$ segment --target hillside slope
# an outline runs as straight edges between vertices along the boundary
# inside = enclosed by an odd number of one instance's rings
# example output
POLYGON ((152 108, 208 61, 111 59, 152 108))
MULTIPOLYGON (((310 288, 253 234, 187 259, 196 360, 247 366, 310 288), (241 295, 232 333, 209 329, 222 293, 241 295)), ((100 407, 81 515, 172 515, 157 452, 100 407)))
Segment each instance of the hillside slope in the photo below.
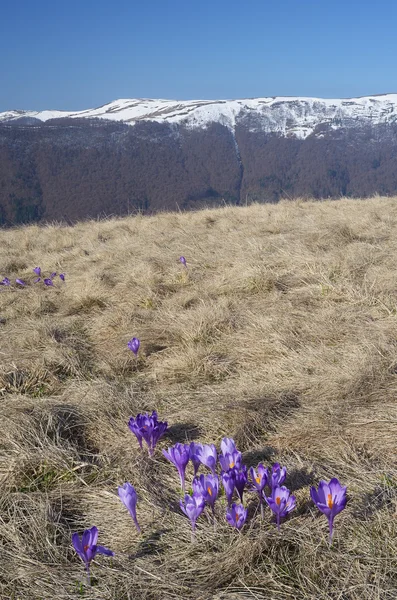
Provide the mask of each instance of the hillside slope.
POLYGON ((120 99, 94 109, 89 109, 75 112, 50 110, 40 111, 19 110, 0 113, 0 122, 10 122, 22 119, 33 119, 44 122, 55 119, 102 119, 106 121, 119 121, 134 125, 139 122, 145 121, 185 126, 189 128, 204 128, 214 123, 226 126, 233 131, 240 124, 246 120, 254 121, 256 130, 304 139, 314 133, 319 133, 318 126, 329 125, 336 129, 347 126, 354 127, 357 121, 368 122, 373 125, 397 123, 397 94, 382 94, 373 96, 339 99, 331 99, 296 97, 274 97, 234 100, 208 100, 184 101, 153 99, 120 99))
POLYGON ((74 222, 87 218, 133 214, 139 211, 149 214, 164 210, 193 209, 256 202, 274 203, 284 198, 318 198, 367 197, 376 194, 393 195, 397 194, 397 95, 389 94, 362 98, 326 100, 315 98, 271 98, 225 101, 119 100, 97 109, 76 112, 44 111, 10 111, 0 114, 0 225, 59 221, 74 222))
POLYGON ((298 202, 108 220, 67 226, 33 226, 0 231, 0 276, 10 278, 12 285, 0 287, 0 388, 2 412, 0 423, 0 598, 70 600, 84 594, 83 566, 71 547, 71 533, 95 525, 100 529, 100 542, 116 552, 113 560, 101 556, 93 567, 95 599, 243 599, 356 600, 395 599, 397 587, 397 475, 396 460, 397 414, 397 208, 396 197, 356 201, 298 202), (179 508, 179 482, 176 470, 160 453, 178 440, 219 444, 223 436, 233 436, 247 466, 278 461, 289 469, 286 485, 296 493, 297 508, 277 533, 268 508, 262 523, 255 493, 245 494, 250 517, 240 534, 225 523, 225 498, 218 501, 215 526, 205 516, 198 519, 196 542, 191 544, 190 524, 179 508), (349 505, 336 519, 334 546, 328 547, 326 519, 314 508, 309 496, 310 485, 335 476, 348 486, 349 505), (142 452, 127 425, 130 415, 155 409, 171 426, 152 459, 142 452), (117 497, 117 486, 129 480, 137 488, 142 538, 138 535, 128 514, 117 497), (47 288, 40 283, 17 287, 15 277, 31 282, 38 264, 45 273, 64 272, 66 280, 47 288), (137 360, 126 346, 132 335, 142 339, 137 360), (181 254, 187 258, 187 270, 177 261, 181 254))

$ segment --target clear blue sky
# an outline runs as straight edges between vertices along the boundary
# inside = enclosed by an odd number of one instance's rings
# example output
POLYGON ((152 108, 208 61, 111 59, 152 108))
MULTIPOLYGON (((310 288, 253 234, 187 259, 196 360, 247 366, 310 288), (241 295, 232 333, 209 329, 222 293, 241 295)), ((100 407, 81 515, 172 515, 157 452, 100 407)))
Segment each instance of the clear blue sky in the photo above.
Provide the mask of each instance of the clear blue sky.
POLYGON ((97 106, 118 98, 172 98, 176 99, 235 98, 282 95, 345 97, 397 91, 397 0, 240 0, 149 0, 106 0, 1 0, 0 16, 0 111, 14 108, 39 110, 47 108, 75 110, 97 106))

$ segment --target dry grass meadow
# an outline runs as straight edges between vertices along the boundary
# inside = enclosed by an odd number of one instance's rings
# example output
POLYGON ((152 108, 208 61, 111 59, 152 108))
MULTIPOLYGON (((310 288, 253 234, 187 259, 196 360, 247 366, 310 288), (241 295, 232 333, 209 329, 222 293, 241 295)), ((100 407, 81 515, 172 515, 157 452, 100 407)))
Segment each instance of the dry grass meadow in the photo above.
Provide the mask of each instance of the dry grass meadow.
POLYGON ((0 232, 0 275, 33 279, 32 267, 66 272, 66 282, 55 289, 32 285, 24 289, 0 289, 0 599, 90 599, 365 600, 397 599, 397 198, 323 202, 297 202, 119 219, 65 226, 29 226, 0 232), (226 435, 234 437, 247 465, 281 463, 288 467, 287 486, 293 489, 299 504, 278 535, 269 511, 261 522, 255 493, 248 497, 250 519, 240 534, 225 523, 224 500, 218 502, 216 531, 204 515, 198 520, 197 543, 191 544, 190 524, 179 508, 179 482, 176 469, 162 457, 161 449, 180 441, 218 442, 226 435), (309 486, 336 475, 348 487, 349 505, 335 520, 334 546, 328 547, 326 520, 309 501, 309 486), (99 556, 92 569, 96 581, 91 591, 83 591, 84 569, 71 544, 71 533, 95 525, 100 529, 100 543, 116 551, 114 559, 99 556), (142 452, 127 426, 129 416, 154 408, 171 426, 152 459, 142 452), (143 533, 139 538, 129 515, 117 496, 117 486, 129 480, 139 494, 138 515, 143 533), (137 361, 125 345, 133 335, 143 344, 137 361), (187 272, 177 260, 186 255, 187 272))

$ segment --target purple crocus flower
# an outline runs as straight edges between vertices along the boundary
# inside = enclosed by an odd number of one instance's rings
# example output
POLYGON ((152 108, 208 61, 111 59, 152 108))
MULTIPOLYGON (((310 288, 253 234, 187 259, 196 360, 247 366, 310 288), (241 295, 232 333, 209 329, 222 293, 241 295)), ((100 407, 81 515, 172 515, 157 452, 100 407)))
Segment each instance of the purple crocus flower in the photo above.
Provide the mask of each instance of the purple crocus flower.
POLYGON ((268 469, 264 467, 264 466, 261 462, 257 467, 257 472, 252 466, 249 470, 253 484, 255 488, 259 495, 260 503, 261 515, 263 519, 263 497, 262 493, 265 487, 268 482, 269 474, 268 469))
POLYGON ((194 492, 192 496, 185 494, 184 501, 180 500, 180 508, 191 521, 193 533, 194 533, 197 518, 201 515, 205 507, 205 500, 201 493, 194 492))
POLYGON ((246 521, 247 517, 247 511, 242 504, 233 503, 228 509, 226 515, 226 519, 230 525, 240 530, 246 521))
POLYGON ((269 486, 270 486, 272 490, 273 488, 278 486, 282 486, 286 478, 287 472, 286 466, 281 468, 279 463, 275 463, 272 467, 272 469, 270 477, 268 481, 269 486))
POLYGON ((267 503, 276 516, 278 530, 280 530, 280 519, 286 516, 295 508, 296 504, 296 500, 295 496, 291 494, 290 490, 283 486, 275 486, 272 490, 271 496, 269 497, 264 496, 267 503))
POLYGON ((65 274, 63 273, 62 272, 59 276, 62 281, 64 282, 65 280, 65 274))
POLYGON ((219 490, 219 478, 215 475, 207 475, 201 474, 200 477, 195 477, 193 481, 193 491, 202 495, 206 502, 211 508, 211 509, 214 514, 214 506, 218 496, 219 490))
POLYGON ((169 451, 163 450, 162 452, 165 458, 171 462, 175 465, 178 471, 180 478, 183 494, 185 494, 185 473, 186 467, 189 461, 190 455, 190 448, 188 444, 177 443, 172 447, 167 450, 169 451))
POLYGON ((127 343, 128 348, 133 352, 135 356, 137 356, 139 349, 140 345, 140 341, 138 338, 134 337, 127 343))
POLYGON ((52 279, 48 278, 46 278, 43 280, 45 285, 48 286, 54 286, 52 279))
POLYGON ((186 260, 184 256, 180 256, 179 260, 186 268, 187 266, 186 260))
POLYGON ((215 476, 216 473, 215 469, 217 458, 217 452, 216 448, 214 444, 208 445, 203 444, 201 447, 197 448, 197 456, 201 463, 208 467, 215 476))
POLYGON ((234 440, 231 438, 226 437, 222 439, 221 444, 221 451, 224 456, 228 454, 232 453, 237 450, 234 440))
POLYGON ((95 557, 97 553, 103 554, 107 556, 114 556, 114 552, 103 546, 97 545, 98 534, 98 530, 95 526, 90 529, 84 530, 81 541, 77 532, 72 535, 72 542, 75 550, 85 565, 87 573, 88 585, 91 583, 90 576, 90 563, 95 557))
POLYGON ((10 282, 9 278, 5 277, 0 283, 2 285, 6 286, 10 286, 10 282))
POLYGON ((15 281, 17 282, 15 283, 21 286, 25 286, 27 284, 21 279, 17 278, 15 281))
POLYGON ((193 465, 194 469, 194 477, 196 476, 201 463, 199 458, 198 455, 198 450, 201 450, 203 445, 198 443, 192 442, 191 442, 189 447, 190 459, 193 465))
POLYGON ((239 469, 241 465, 241 461, 242 457, 241 453, 235 449, 233 452, 222 455, 219 456, 219 461, 221 465, 223 471, 227 471, 227 470, 235 468, 239 469))
POLYGON ((236 468, 234 469, 235 475, 235 487, 237 491, 240 498, 240 501, 243 502, 243 495, 245 487, 248 481, 247 467, 244 465, 240 468, 236 468))
POLYGON ((329 483, 322 480, 319 482, 318 492, 313 485, 310 490, 310 494, 312 499, 320 511, 326 515, 329 523, 329 537, 330 543, 332 543, 333 529, 333 523, 334 517, 338 514, 345 508, 347 501, 346 492, 347 494, 347 487, 342 486, 337 478, 332 478, 329 483))
POLYGON ((41 268, 39 267, 35 267, 33 270, 33 271, 39 278, 41 275, 41 268))
POLYGON ((168 428, 167 422, 158 421, 157 411, 153 411, 151 417, 147 413, 143 414, 139 414, 135 417, 131 417, 128 424, 130 429, 135 435, 141 448, 142 448, 142 440, 144 440, 148 446, 150 456, 152 456, 156 445, 159 440, 168 428))
POLYGON ((222 472, 221 475, 222 482, 225 492, 228 504, 229 505, 231 504, 232 500, 233 493, 235 488, 236 477, 234 468, 226 472, 222 472))
POLYGON ((252 466, 249 470, 253 484, 260 495, 262 491, 268 482, 269 473, 267 468, 261 463, 257 467, 257 472, 252 466))
POLYGON ((120 499, 128 510, 134 522, 139 534, 141 530, 137 520, 136 512, 137 496, 135 489, 128 481, 121 487, 120 485, 118 488, 118 494, 120 499))
POLYGON ((37 283, 41 281, 41 279, 42 278, 38 277, 34 279, 33 283, 37 283))
POLYGON ((50 276, 51 278, 52 279, 56 277, 57 273, 56 272, 52 272, 50 276))

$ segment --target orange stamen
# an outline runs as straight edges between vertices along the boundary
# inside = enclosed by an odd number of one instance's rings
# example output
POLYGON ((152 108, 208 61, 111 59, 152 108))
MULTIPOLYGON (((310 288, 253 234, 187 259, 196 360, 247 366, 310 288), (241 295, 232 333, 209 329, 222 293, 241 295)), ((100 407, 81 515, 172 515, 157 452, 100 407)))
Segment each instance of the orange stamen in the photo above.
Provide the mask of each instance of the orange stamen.
POLYGON ((85 545, 83 549, 84 549, 84 553, 85 552, 89 549, 89 545, 85 545))
POLYGON ((235 465, 235 463, 233 462, 230 463, 230 468, 233 468, 235 465))
POLYGON ((276 503, 279 507, 281 503, 281 498, 279 497, 277 497, 276 499, 276 503))
POLYGON ((236 514, 235 517, 236 524, 238 522, 239 518, 240 518, 238 514, 236 514))
POLYGON ((256 476, 256 481, 259 485, 261 482, 261 480, 259 476, 257 478, 256 476))
POLYGON ((327 503, 328 507, 331 509, 333 508, 334 503, 332 499, 332 495, 330 494, 328 494, 328 498, 327 503))
POLYGON ((210 487, 209 488, 208 486, 207 491, 210 496, 212 496, 212 491, 210 487))

